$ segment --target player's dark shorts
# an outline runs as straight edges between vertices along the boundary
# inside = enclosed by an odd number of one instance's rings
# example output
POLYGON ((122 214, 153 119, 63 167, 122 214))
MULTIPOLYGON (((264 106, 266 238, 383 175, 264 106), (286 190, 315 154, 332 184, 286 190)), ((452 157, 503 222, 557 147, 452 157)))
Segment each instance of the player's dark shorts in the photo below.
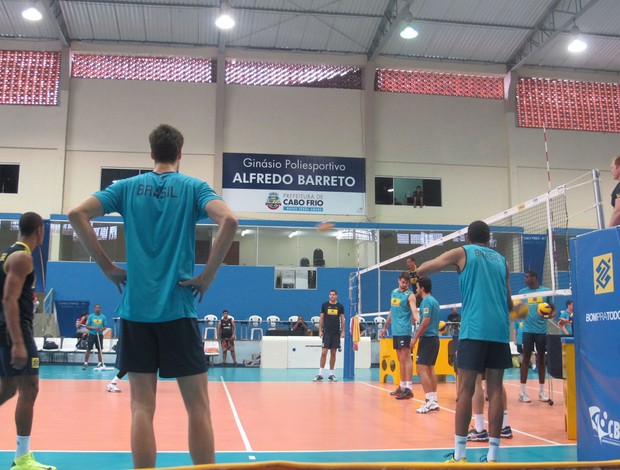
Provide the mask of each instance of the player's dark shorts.
POLYGON ((122 346, 118 362, 121 369, 137 373, 158 373, 161 378, 175 378, 199 374, 207 371, 207 361, 204 353, 202 340, 196 318, 185 318, 166 322, 151 323, 130 321, 121 318, 121 330, 122 346))
POLYGON ((87 351, 91 351, 95 345, 97 347, 98 351, 102 351, 103 342, 103 338, 104 339, 102 334, 96 335, 98 334, 89 334, 87 342, 87 351), (99 336, 99 341, 97 340, 97 336, 99 336))
POLYGON ((409 336, 393 336, 393 347, 395 350, 407 348, 410 348, 411 341, 411 337, 409 336))
POLYGON ((14 369, 11 365, 11 346, 0 346, 0 377, 12 377, 28 375, 39 375, 39 366, 40 362, 37 347, 33 338, 26 338, 25 341, 26 348, 28 352, 28 360, 24 369, 14 369))
POLYGON ((417 358, 417 364, 422 365, 435 366, 438 355, 440 343, 439 342, 439 338, 436 336, 421 336, 418 341, 417 358))
POLYGON ((221 335, 221 340, 222 350, 227 350, 234 351, 235 346, 234 345, 234 341, 232 338, 233 335, 232 332, 222 332, 221 335))
POLYGON ((340 333, 329 334, 331 333, 324 333, 322 340, 322 348, 327 349, 337 349, 341 347, 340 340, 340 333))
POLYGON ((504 343, 488 341, 464 339, 459 341, 457 357, 457 365, 459 369, 470 370, 481 372, 488 368, 491 369, 503 369, 512 368, 512 358, 509 343, 504 343))
POLYGON ((523 332, 523 352, 534 352, 534 346, 538 355, 546 353, 546 334, 531 333, 523 332))

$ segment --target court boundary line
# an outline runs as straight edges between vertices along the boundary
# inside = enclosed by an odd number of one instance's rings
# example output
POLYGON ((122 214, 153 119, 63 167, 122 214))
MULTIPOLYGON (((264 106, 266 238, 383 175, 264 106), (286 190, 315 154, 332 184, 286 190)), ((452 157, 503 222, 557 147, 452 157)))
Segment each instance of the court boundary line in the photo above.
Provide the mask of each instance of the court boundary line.
MULTIPOLYGON (((513 433, 516 432, 525 436, 545 442, 549 445, 566 445, 561 443, 560 443, 543 438, 517 429, 511 426, 513 433)), ((385 392, 389 392, 390 390, 372 384, 367 382, 356 382, 362 384, 363 384, 368 386, 385 392)), ((446 407, 440 405, 440 409, 447 411, 454 414, 457 412, 456 411, 446 407)), ((412 399, 421 403, 425 402, 419 399, 414 398, 412 399)), ((487 420, 484 422, 488 424, 487 420)))
POLYGON ((231 408, 236 424, 247 452, 254 452, 248 438, 240 419, 233 400, 225 381, 223 376, 219 376, 231 408))

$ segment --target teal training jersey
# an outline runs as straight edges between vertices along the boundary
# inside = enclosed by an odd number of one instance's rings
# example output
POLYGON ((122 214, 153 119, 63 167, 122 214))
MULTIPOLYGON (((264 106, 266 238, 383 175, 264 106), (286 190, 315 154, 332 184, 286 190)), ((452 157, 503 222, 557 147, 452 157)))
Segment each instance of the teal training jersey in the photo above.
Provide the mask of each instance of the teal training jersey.
POLYGON ((423 299, 419 308, 420 316, 420 322, 422 322, 425 317, 430 317, 430 323, 423 334, 420 336, 429 337, 438 336, 439 324, 439 316, 440 310, 438 301, 430 294, 423 299))
MULTIPOLYGON (((527 299, 528 303, 529 312, 525 320, 523 331, 528 333, 543 334, 547 334, 548 330, 547 325, 547 320, 540 316, 537 311, 538 304, 545 302, 551 303, 550 297, 546 296, 539 296, 535 297, 531 297, 527 299)), ((526 287, 520 290, 518 294, 525 294, 550 290, 549 288, 542 286, 537 287, 539 288, 533 289, 526 287)))
MULTIPOLYGON (((94 313, 89 315, 87 321, 86 325, 91 327, 100 328, 106 328, 107 324, 105 315, 101 314, 98 315, 94 313)), ((90 335, 102 334, 104 331, 97 331, 88 329, 90 335)))
MULTIPOLYGON (((571 320, 571 313, 566 310, 564 310, 560 312, 559 319, 567 320, 567 321, 571 320)), ((573 334, 572 328, 572 324, 571 323, 567 323, 564 325, 569 335, 573 334)))
POLYGON ((397 288, 392 291, 391 298, 391 318, 392 336, 407 336, 411 337, 412 329, 412 312, 408 300, 409 296, 412 295, 412 291, 408 289, 401 291, 397 288))
POLYGON ((126 243, 127 284, 116 313, 123 319, 140 322, 162 322, 196 317, 196 307, 192 288, 178 286, 179 281, 193 278, 195 265, 195 234, 197 221, 206 216, 205 204, 219 198, 208 184, 198 179, 174 172, 160 174, 149 172, 131 178, 120 180, 94 195, 101 202, 105 214, 117 212, 123 217, 126 243))
POLYGON ((459 280, 462 297, 461 325, 459 339, 480 340, 509 343, 509 318, 506 281, 507 275, 506 260, 501 254, 485 246, 472 244, 463 246, 466 254, 465 268, 460 272, 459 280))

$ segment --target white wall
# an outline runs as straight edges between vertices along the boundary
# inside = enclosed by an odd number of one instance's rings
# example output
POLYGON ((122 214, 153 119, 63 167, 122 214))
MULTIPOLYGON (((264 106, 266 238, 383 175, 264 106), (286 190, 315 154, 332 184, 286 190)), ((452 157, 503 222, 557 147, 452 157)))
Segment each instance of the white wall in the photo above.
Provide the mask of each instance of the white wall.
MULTIPOLYGON (((215 136, 217 85, 134 81, 71 79, 64 83, 59 107, 0 106, 0 161, 22 165, 19 195, 0 194, 0 212, 38 211, 44 215, 64 213, 98 188, 101 167, 150 167, 147 133, 163 121, 180 128, 186 139, 182 171, 215 183, 222 177, 214 171, 217 138, 223 138, 223 152, 243 152, 366 157, 376 176, 391 176, 441 178, 443 207, 413 211, 411 207, 377 206, 373 223, 466 224, 476 218, 484 218, 547 191, 542 130, 517 128, 510 103, 499 100, 322 89, 227 85, 220 96, 224 98, 223 135, 215 136), (364 116, 363 93, 372 93, 374 116, 364 116), (365 125, 371 118, 372 126, 365 125)), ((611 158, 620 152, 620 134, 548 130, 548 141, 552 183, 554 187, 596 167, 603 169, 603 193, 606 220, 610 213, 607 197, 614 185, 607 171, 611 158)), ((141 54, 214 56, 213 51, 117 46, 80 45, 81 50, 141 54)), ((329 56, 287 55, 299 62, 350 62, 354 59, 329 56)), ((307 220, 317 216, 272 216, 267 214, 239 213, 240 218, 307 220)), ((498 68, 450 64, 450 71, 502 73, 498 68)), ((571 220, 571 227, 594 226, 594 218, 584 214, 571 220)), ((398 61, 398 68, 431 68, 445 65, 398 61)), ((579 80, 612 81, 608 75, 580 74, 579 80)), ((261 60, 281 60, 282 55, 262 53, 253 55, 261 60)), ((228 50, 228 57, 253 58, 250 52, 228 50)), ((361 216, 332 217, 336 222, 366 220, 361 216)), ((582 187, 577 199, 590 199, 590 190, 582 187)), ((0 40, 0 47, 11 50, 15 44, 0 40)), ((557 70, 552 76, 563 76, 557 70)))

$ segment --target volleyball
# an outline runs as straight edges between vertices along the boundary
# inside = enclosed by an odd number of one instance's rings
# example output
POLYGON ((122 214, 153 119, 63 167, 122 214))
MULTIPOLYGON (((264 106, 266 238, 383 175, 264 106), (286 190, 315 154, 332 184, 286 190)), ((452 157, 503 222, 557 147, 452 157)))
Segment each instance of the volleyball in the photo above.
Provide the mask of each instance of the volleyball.
POLYGON ((543 318, 549 318, 550 315, 552 311, 552 308, 549 303, 545 302, 538 304, 537 311, 539 315, 543 318))
POLYGON ((521 299, 513 301, 513 308, 509 315, 513 319, 519 319, 523 318, 527 316, 529 312, 529 308, 527 302, 521 299))
POLYGON ((439 333, 445 333, 447 329, 447 325, 445 321, 440 321, 439 324, 438 329, 439 333))
POLYGON ((316 225, 316 227, 317 229, 323 231, 329 230, 333 228, 334 228, 334 224, 330 222, 321 222, 316 225))

